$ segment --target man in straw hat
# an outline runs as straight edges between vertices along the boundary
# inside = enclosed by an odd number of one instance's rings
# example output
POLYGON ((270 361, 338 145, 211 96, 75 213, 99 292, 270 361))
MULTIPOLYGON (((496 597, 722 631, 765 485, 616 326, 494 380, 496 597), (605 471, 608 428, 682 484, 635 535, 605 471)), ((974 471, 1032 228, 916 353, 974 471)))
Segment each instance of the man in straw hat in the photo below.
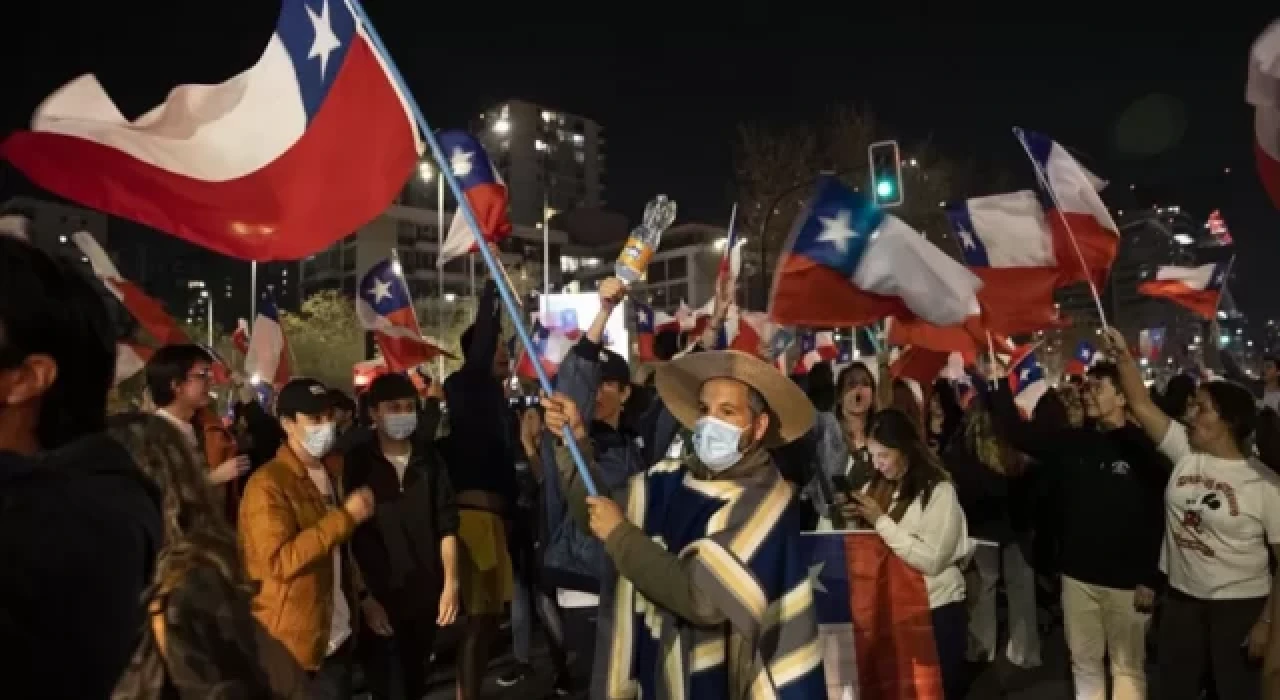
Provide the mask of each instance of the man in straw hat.
MULTIPOLYGON (((576 520, 603 541, 613 570, 604 580, 592 698, 695 698, 702 700, 747 698, 810 698, 826 696, 812 591, 806 564, 797 553, 801 519, 791 485, 779 476, 767 450, 793 441, 807 431, 814 421, 814 408, 803 392, 769 364, 737 350, 689 354, 658 369, 656 384, 661 401, 691 434, 696 456, 661 462, 631 479, 618 498, 588 497, 563 444, 555 451, 568 505, 576 520)), ((574 402, 559 393, 544 401, 547 427, 558 437, 567 426, 592 460, 583 422, 574 402)))

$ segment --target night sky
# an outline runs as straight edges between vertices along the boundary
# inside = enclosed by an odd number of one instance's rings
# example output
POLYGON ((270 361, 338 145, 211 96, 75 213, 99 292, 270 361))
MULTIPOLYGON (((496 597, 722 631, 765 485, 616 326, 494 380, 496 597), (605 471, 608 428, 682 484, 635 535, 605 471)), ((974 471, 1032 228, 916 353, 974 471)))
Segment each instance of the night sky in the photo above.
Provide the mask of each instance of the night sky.
MULTIPOLYGON (((1184 16, 1160 10, 1124 20, 1080 9, 1077 17, 1036 20, 1024 3, 1021 14, 976 19, 940 16, 869 19, 862 8, 843 15, 804 11, 804 2, 766 10, 761 3, 707 11, 685 30, 679 23, 696 4, 612 13, 604 6, 538 5, 540 21, 518 23, 502 5, 486 4, 482 14, 510 18, 512 26, 495 25, 486 17, 444 16, 439 3, 369 0, 367 7, 435 128, 463 126, 484 107, 514 96, 594 118, 607 129, 609 205, 634 219, 649 196, 664 191, 680 201, 682 217, 722 223, 730 206, 734 126, 745 120, 792 121, 819 117, 833 104, 867 105, 907 143, 927 138, 947 155, 972 157, 1030 180, 1032 174, 1009 130, 1014 124, 1045 132, 1071 148, 1093 171, 1114 184, 1103 196, 1116 206, 1179 204, 1201 218, 1212 208, 1221 208, 1240 249, 1236 298, 1245 309, 1280 313, 1269 279, 1280 260, 1280 215, 1267 204, 1252 169, 1252 113, 1243 99, 1249 45, 1273 17, 1264 11, 1202 6, 1184 16), (675 28, 640 33, 641 23, 664 17, 675 28)), ((159 103, 173 84, 222 81, 255 61, 275 21, 276 4, 257 2, 175 3, 121 10, 116 3, 55 4, 21 20, 24 26, 56 29, 8 36, 0 50, 12 80, 0 105, 0 131, 22 127, 41 97, 82 72, 95 72, 129 117, 159 103)), ((0 183, 0 198, 25 188, 8 170, 0 183)))

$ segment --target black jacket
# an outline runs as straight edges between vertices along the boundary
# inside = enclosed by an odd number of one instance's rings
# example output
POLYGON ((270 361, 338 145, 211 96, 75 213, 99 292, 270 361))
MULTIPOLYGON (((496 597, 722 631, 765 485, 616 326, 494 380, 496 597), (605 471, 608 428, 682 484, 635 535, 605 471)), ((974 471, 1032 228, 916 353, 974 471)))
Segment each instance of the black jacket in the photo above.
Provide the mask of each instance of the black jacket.
POLYGON ((1006 383, 1002 383, 999 391, 993 393, 992 412, 1015 448, 1036 459, 1039 464, 1031 468, 1046 470, 1061 503, 1061 572, 1081 582, 1119 589, 1131 589, 1138 585, 1156 587, 1162 579, 1158 565, 1164 530, 1163 494, 1172 466, 1145 432, 1132 422, 1108 432, 1092 428, 1051 427, 1019 422, 1017 409, 1006 383))
POLYGON ((414 618, 424 614, 434 616, 443 580, 440 539, 457 533, 459 517, 449 477, 435 447, 427 440, 416 440, 402 484, 393 466, 383 455, 375 437, 358 444, 346 454, 344 470, 344 485, 347 492, 367 485, 372 491, 377 505, 373 518, 357 528, 352 538, 352 551, 370 592, 397 619, 414 618))
POLYGON ((443 445, 452 483, 458 493, 475 490, 498 494, 507 499, 508 504, 514 504, 517 496, 515 465, 517 455, 511 439, 513 415, 500 382, 494 378, 492 368, 501 330, 501 311, 497 303, 497 292, 493 282, 488 281, 479 302, 474 328, 463 366, 444 381, 444 388, 449 415, 450 432, 443 445))
POLYGON ((136 467, 123 447, 104 435, 94 435, 34 459, 0 453, 0 633, 0 659, 4 659, 4 695, 14 697, 107 698, 138 644, 143 622, 142 594, 151 582, 155 557, 163 542, 158 492, 136 467))

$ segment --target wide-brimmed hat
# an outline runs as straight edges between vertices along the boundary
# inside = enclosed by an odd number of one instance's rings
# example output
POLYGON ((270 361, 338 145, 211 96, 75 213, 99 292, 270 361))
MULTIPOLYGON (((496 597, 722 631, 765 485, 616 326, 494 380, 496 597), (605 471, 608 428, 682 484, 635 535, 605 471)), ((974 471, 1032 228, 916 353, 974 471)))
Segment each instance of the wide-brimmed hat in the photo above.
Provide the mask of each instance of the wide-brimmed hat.
POLYGON ((700 417, 699 396, 702 383, 715 378, 731 378, 742 382, 762 395, 774 417, 763 442, 767 448, 791 443, 809 431, 815 421, 815 409, 806 394, 792 381, 771 365, 752 355, 734 350, 692 353, 666 363, 657 370, 656 387, 661 400, 676 419, 687 428, 692 429, 700 417))

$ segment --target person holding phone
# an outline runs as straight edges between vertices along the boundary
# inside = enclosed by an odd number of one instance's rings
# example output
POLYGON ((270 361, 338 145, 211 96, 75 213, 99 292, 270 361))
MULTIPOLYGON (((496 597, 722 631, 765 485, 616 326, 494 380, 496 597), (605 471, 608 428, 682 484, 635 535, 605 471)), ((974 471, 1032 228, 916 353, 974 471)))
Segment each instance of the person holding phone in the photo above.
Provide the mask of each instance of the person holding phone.
POLYGON ((864 486, 848 493, 848 501, 842 505, 843 515, 857 527, 870 527, 902 561, 924 576, 946 700, 963 698, 965 690, 965 658, 967 647, 966 583, 960 566, 973 554, 975 543, 968 537, 967 522, 947 472, 924 441, 911 417, 895 408, 878 412, 867 428, 867 444, 874 472, 864 486))

